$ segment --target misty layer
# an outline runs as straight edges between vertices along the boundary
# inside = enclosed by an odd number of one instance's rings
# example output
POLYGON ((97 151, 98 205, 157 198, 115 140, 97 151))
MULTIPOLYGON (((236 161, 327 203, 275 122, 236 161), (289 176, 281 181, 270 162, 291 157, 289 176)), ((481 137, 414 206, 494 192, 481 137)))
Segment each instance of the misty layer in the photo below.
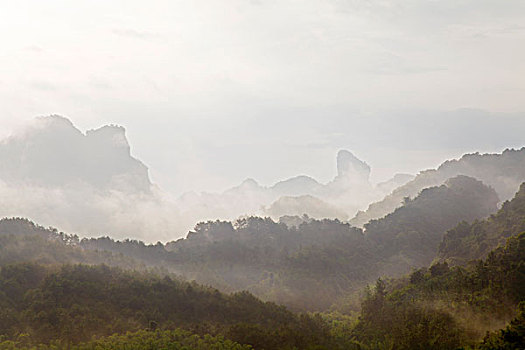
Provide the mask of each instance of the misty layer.
POLYGON ((125 128, 118 126, 106 126, 82 133, 67 119, 59 116, 39 117, 31 125, 0 142, 0 194, 3 200, 0 206, 0 217, 20 216, 28 217, 45 225, 51 225, 86 236, 106 234, 116 237, 128 237, 139 238, 147 241, 168 240, 183 236, 198 221, 215 219, 232 220, 244 215, 269 215, 275 219, 285 215, 308 215, 314 218, 336 218, 345 220, 374 200, 380 199, 392 188, 408 180, 409 176, 394 178, 390 183, 374 186, 369 181, 370 167, 347 151, 340 151, 337 157, 337 176, 327 184, 321 184, 311 177, 301 176, 282 181, 270 187, 261 186, 254 180, 248 179, 241 184, 222 193, 188 193, 178 198, 174 198, 151 183, 146 166, 131 155, 130 146, 125 135, 125 128))
MULTIPOLYGON (((409 272, 411 268, 428 265, 435 257, 444 232, 461 222, 483 218, 496 210, 497 196, 494 191, 475 179, 461 176, 447 180, 445 185, 424 190, 420 195, 384 218, 367 224, 365 232, 337 220, 316 220, 306 217, 297 218, 295 227, 276 222, 269 218, 251 217, 239 219, 235 222, 217 221, 200 222, 185 238, 165 244, 147 245, 141 242, 129 240, 118 242, 108 237, 81 239, 36 227, 25 221, 15 220, 0 220, 0 232, 16 236, 5 236, 2 251, 4 263, 21 261, 8 259, 10 250, 23 261, 27 258, 41 262, 56 263, 72 262, 93 263, 102 251, 112 253, 99 261, 115 266, 155 267, 227 291, 248 290, 267 300, 277 301, 298 309, 321 310, 336 304, 342 305, 346 293, 356 292, 368 283, 383 275, 399 275, 409 272), (66 242, 66 247, 52 248, 60 241, 66 242), (63 253, 52 255, 53 249, 59 249, 63 253), (43 245, 42 240, 51 242, 43 245)), ((292 216, 284 220, 290 223, 292 216)))
POLYGON ((215 220, 234 220, 243 216, 270 216, 274 221, 284 216, 301 217, 305 214, 314 219, 332 218, 344 221, 374 202, 366 212, 360 212, 351 221, 352 225, 362 226, 372 219, 385 216, 401 205, 405 197, 415 197, 423 188, 442 185, 448 178, 463 174, 479 179, 495 189, 501 201, 510 198, 525 178, 525 149, 505 151, 501 154, 487 155, 467 155, 458 160, 447 161, 437 169, 421 172, 415 179, 410 175, 399 174, 389 181, 377 184, 370 183, 371 167, 348 151, 342 150, 337 155, 337 173, 332 181, 323 184, 308 176, 302 175, 281 181, 271 186, 263 186, 251 179, 221 193, 187 193, 177 198, 151 184, 146 166, 132 156, 124 128, 116 126, 108 126, 82 133, 67 119, 57 116, 36 118, 33 124, 0 142, 0 194, 4 200, 0 204, 0 217, 27 217, 46 226, 53 226, 84 236, 108 235, 115 238, 136 238, 148 242, 172 240, 184 236, 198 221, 215 220))

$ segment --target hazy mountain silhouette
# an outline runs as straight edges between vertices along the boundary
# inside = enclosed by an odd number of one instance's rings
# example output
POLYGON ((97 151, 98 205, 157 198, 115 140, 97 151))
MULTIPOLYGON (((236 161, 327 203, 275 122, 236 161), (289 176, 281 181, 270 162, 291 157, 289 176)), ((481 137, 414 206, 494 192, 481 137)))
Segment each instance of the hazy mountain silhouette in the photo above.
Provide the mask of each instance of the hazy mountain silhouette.
POLYGON ((146 166, 131 155, 130 148, 123 126, 109 125, 83 133, 66 118, 54 115, 36 118, 31 124, 0 141, 0 195, 3 199, 0 205, 0 217, 19 216, 28 217, 45 225, 57 226, 65 230, 83 235, 110 234, 115 237, 130 237, 147 239, 172 238, 178 231, 180 235, 195 223, 179 219, 175 205, 166 201, 158 188, 151 183, 146 166))
POLYGON ((500 154, 467 154, 457 160, 450 160, 445 162, 436 169, 423 171, 411 181, 396 189, 382 200, 370 205, 366 211, 360 212, 350 221, 353 225, 362 226, 371 220, 385 216, 401 205, 405 197, 414 197, 424 188, 441 184, 448 178, 459 175, 465 175, 473 177, 494 188, 502 202, 509 199, 518 191, 520 185, 525 179, 525 147, 518 150, 508 149, 500 154))
POLYGON ((46 225, 53 225, 65 230, 83 235, 108 234, 117 238, 127 237, 143 239, 147 241, 168 240, 183 236, 197 222, 205 220, 233 220, 245 215, 270 215, 275 221, 281 216, 301 216, 305 214, 313 218, 334 218, 345 220, 375 201, 385 197, 384 201, 371 205, 367 212, 358 214, 352 223, 360 226, 371 219, 383 216, 400 206, 404 197, 415 197, 423 188, 442 184, 447 179, 456 175, 465 174, 477 178, 494 187, 502 199, 510 198, 525 178, 525 149, 518 151, 506 151, 500 155, 467 155, 457 161, 446 162, 437 170, 423 172, 411 181, 411 175, 397 175, 387 182, 373 184, 370 180, 371 167, 347 150, 340 150, 337 155, 337 171, 332 181, 323 184, 311 177, 302 175, 280 181, 270 186, 262 186, 252 178, 221 193, 191 193, 172 199, 150 181, 147 167, 131 155, 130 147, 123 127, 110 125, 83 133, 67 119, 59 116, 40 117, 30 126, 0 142, 0 194, 4 200, 0 204, 0 216, 25 216, 46 225), (393 193, 385 198, 394 189, 400 186, 393 193))
POLYGON ((137 192, 149 192, 151 185, 146 165, 130 155, 130 147, 125 135, 125 129, 120 126, 110 125, 88 131, 84 134, 72 124, 70 120, 54 115, 46 117, 37 118, 37 122, 19 133, 0 142, 0 158, 4 166, 0 168, 0 179, 6 182, 16 184, 26 184, 42 186, 62 186, 70 184, 88 184, 94 186, 98 189, 116 189, 137 192))
POLYGON ((281 181, 278 182, 271 187, 271 190, 281 195, 286 196, 296 196, 303 195, 306 193, 313 194, 322 193, 323 185, 313 178, 305 175, 300 175, 298 176, 281 181))
POLYGON ((280 218, 286 216, 301 216, 307 213, 308 216, 318 219, 327 218, 335 219, 336 218, 344 220, 348 218, 345 212, 311 195, 303 195, 301 196, 285 196, 281 197, 264 210, 264 214, 273 217, 280 218))
POLYGON ((371 169, 367 163, 359 159, 348 150, 340 150, 337 155, 337 173, 332 181, 323 184, 308 175, 301 175, 280 181, 268 187, 260 185, 253 179, 248 179, 239 185, 221 193, 187 193, 181 198, 184 208, 194 208, 201 213, 201 218, 210 218, 233 219, 241 215, 269 215, 275 219, 287 215, 307 215, 315 218, 328 217, 343 220, 353 216, 358 210, 366 208, 369 203, 382 198, 395 188, 411 180, 413 176, 405 174, 399 174, 389 181, 375 185, 369 181, 371 169))

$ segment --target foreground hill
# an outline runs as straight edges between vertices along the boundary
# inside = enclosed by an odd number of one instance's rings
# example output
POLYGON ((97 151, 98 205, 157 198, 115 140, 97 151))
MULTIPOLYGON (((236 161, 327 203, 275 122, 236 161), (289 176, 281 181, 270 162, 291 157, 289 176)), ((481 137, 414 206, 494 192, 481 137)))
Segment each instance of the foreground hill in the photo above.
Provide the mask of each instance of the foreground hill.
MULTIPOLYGON (((104 266, 67 265, 60 267, 48 267, 32 264, 6 265, 0 269, 0 335, 9 339, 20 339, 20 333, 24 333, 24 341, 31 344, 48 343, 59 339, 64 345, 88 341, 93 338, 143 329, 168 329, 181 328, 200 334, 222 334, 234 341, 251 345, 258 349, 307 348, 315 345, 317 349, 335 349, 339 346, 319 317, 292 314, 283 307, 263 302, 246 292, 225 295, 214 289, 151 274, 128 272, 104 266)), ((95 341, 99 347, 112 342, 125 344, 124 338, 95 341)), ((223 343, 219 349, 242 348, 232 343, 223 343)), ((150 337, 148 333, 139 333, 137 337, 144 338, 150 337)), ((220 339, 208 339, 208 342, 222 343, 220 339)), ((347 342, 344 348, 348 348, 353 343, 347 342)), ((190 337, 186 332, 181 340, 190 337)), ((167 337, 171 334, 156 333, 167 337)))
POLYGON ((324 349, 367 349, 390 348, 403 350, 420 349, 522 349, 525 344, 524 292, 525 276, 525 232, 510 237, 505 245, 491 252, 488 258, 466 267, 451 268, 445 263, 437 263, 429 267, 416 270, 406 277, 384 281, 379 278, 373 290, 368 289, 357 320, 338 314, 297 315, 271 303, 263 303, 247 292, 225 295, 213 289, 147 273, 128 272, 103 266, 47 266, 26 263, 0 267, 0 349, 34 349, 37 344, 39 349, 152 349, 165 348, 178 350, 231 349, 324 349))
POLYGON ((93 239, 83 239, 36 226, 24 219, 0 220, 0 264, 28 261, 50 264, 59 263, 81 263, 92 264, 103 263, 124 268, 142 269, 155 268, 161 273, 174 273, 188 280, 194 280, 230 292, 248 290, 265 300, 270 300, 303 310, 325 310, 335 303, 339 305, 348 293, 358 291, 365 285, 383 275, 401 275, 416 267, 426 266, 434 259, 443 234, 462 221, 471 221, 487 216, 496 210, 497 197, 495 192, 476 180, 466 177, 456 177, 441 186, 428 189, 388 216, 366 226, 366 232, 335 220, 306 220, 297 226, 290 227, 267 218, 251 217, 240 219, 233 223, 220 221, 199 223, 187 238, 165 244, 148 245, 134 240, 116 241, 107 237, 93 239))
POLYGON ((406 278, 385 282, 378 280, 374 291, 369 293, 363 303, 359 322, 352 332, 357 339, 373 348, 379 343, 395 349, 454 349, 463 346, 485 349, 523 349, 525 345, 525 320, 523 316, 525 297, 525 232, 508 239, 507 244, 491 252, 485 261, 480 260, 468 268, 456 267, 450 269, 447 263, 437 263, 429 268, 418 269, 406 278), (495 332, 491 335, 486 333, 503 327, 516 316, 506 331, 495 332))
POLYGON ((371 204, 366 211, 360 212, 350 221, 353 225, 361 227, 369 221, 383 217, 401 205, 405 197, 412 198, 425 188, 440 185, 447 179, 459 175, 469 176, 479 180, 495 189, 502 202, 513 197, 521 183, 525 181, 525 147, 519 150, 509 149, 499 154, 481 154, 477 153, 465 155, 457 160, 446 161, 436 169, 423 171, 412 180, 396 189, 382 200, 371 204))
POLYGON ((402 349, 501 349, 525 349, 525 200, 525 184, 522 184, 518 193, 495 214, 484 220, 477 221, 470 225, 462 223, 447 232, 440 246, 440 255, 443 261, 415 270, 408 276, 396 279, 378 280, 374 290, 369 291, 363 303, 359 322, 351 332, 357 340, 374 348, 381 344, 389 348, 402 349), (452 266, 448 263, 459 263, 470 262, 466 266, 452 266))
POLYGON ((331 349, 450 349, 459 348, 494 349, 521 349, 525 343, 523 310, 519 311, 519 303, 524 301, 525 269, 525 233, 520 233, 524 206, 522 190, 496 214, 475 224, 479 232, 491 232, 494 237, 508 237, 506 244, 489 253, 485 260, 479 260, 464 267, 451 267, 445 261, 416 269, 408 276, 395 279, 378 279, 375 289, 366 291, 361 307, 352 310, 359 318, 336 313, 309 315, 296 314, 272 303, 262 302, 248 292, 224 294, 213 288, 185 282, 173 277, 167 269, 191 266, 202 271, 241 271, 241 265, 266 267, 266 283, 276 291, 298 299, 292 306, 317 301, 318 308, 328 303, 330 297, 343 297, 389 267, 392 254, 423 264, 427 257, 411 254, 420 245, 423 252, 435 243, 435 239, 421 239, 438 229, 446 230, 446 222, 479 216, 493 208, 497 199, 493 191, 474 179, 458 176, 442 186, 428 189, 390 215, 370 225, 366 232, 335 221, 306 220, 295 229, 261 218, 246 218, 235 223, 221 222, 200 223, 187 239, 168 245, 148 245, 134 241, 117 242, 110 239, 86 240, 35 225, 24 219, 3 219, 0 226, 0 349, 33 349, 38 343, 41 349, 139 348, 206 349, 331 349), (128 263, 128 269, 145 269, 151 266, 167 268, 157 273, 130 271, 105 266, 65 265, 60 263, 82 259, 90 263, 106 259, 116 265, 128 263), (494 218, 506 218, 504 226, 493 226, 494 218), (11 263, 32 260, 39 263, 11 263))

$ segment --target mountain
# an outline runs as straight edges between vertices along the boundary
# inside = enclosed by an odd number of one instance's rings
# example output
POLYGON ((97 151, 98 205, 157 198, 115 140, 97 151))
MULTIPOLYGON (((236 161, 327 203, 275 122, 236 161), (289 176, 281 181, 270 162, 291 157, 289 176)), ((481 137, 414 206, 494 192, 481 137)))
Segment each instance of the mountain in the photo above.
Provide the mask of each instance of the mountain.
POLYGON ((411 268, 425 266, 435 258, 442 234, 464 220, 473 220, 485 217, 496 210, 497 195, 477 180, 465 177, 449 179, 443 186, 428 189, 386 217, 368 224, 364 232, 338 220, 317 220, 306 217, 299 218, 296 226, 278 223, 269 218, 247 217, 231 222, 218 220, 198 223, 186 238, 164 244, 147 244, 134 240, 116 241, 109 237, 83 238, 40 227, 21 219, 7 219, 0 221, 0 263, 4 264, 31 261, 42 263, 105 263, 112 266, 137 269, 155 268, 164 273, 174 273, 188 280, 193 280, 229 292, 247 290, 264 299, 282 303, 297 310, 325 310, 334 304, 343 305, 346 294, 358 291, 368 283, 383 275, 399 275, 409 272, 411 268))
POLYGON ((369 180, 371 169, 369 165, 366 162, 362 161, 349 151, 345 150, 340 150, 337 155, 337 175, 333 182, 345 182, 354 184, 359 185, 364 184, 369 182, 369 180))
POLYGON ((63 230, 85 236, 110 234, 114 237, 127 237, 149 240, 161 239, 166 240, 179 237, 195 224, 195 217, 181 217, 177 204, 150 181, 147 167, 140 161, 132 156, 124 127, 111 125, 84 132, 75 127, 70 120, 59 116, 35 118, 31 124, 0 141, 0 198, 0 217, 27 217, 44 225, 58 226, 63 230))
POLYGON ((84 342, 98 343, 98 346, 80 345, 82 349, 102 348, 100 343, 116 348, 123 348, 110 341, 135 345, 129 348, 156 349, 159 341, 166 341, 169 349, 251 349, 247 346, 240 347, 239 343, 263 349, 301 348, 334 349, 337 343, 319 316, 297 315, 274 303, 264 303, 245 291, 228 295, 214 289, 178 280, 168 276, 160 277, 150 273, 128 272, 105 266, 92 266, 80 265, 51 267, 26 263, 0 267, 0 274, 0 348, 36 348, 37 343, 39 349, 70 349, 72 345, 84 342), (130 332, 138 332, 134 335, 141 338, 129 339, 130 332), (176 342, 184 342, 186 346, 175 347, 176 342), (174 339, 162 339, 166 336, 177 337, 174 339), (112 335, 113 339, 99 339, 112 335), (175 327, 179 330, 167 332, 175 327), (159 331, 152 334, 158 326, 159 331), (215 336, 204 335, 211 333, 215 336))
POLYGON ((393 275, 404 269, 404 273, 413 267, 428 265, 435 258, 440 243, 446 231, 462 221, 470 222, 486 217, 497 210, 498 197, 493 189, 487 187, 482 182, 466 176, 457 176, 446 181, 444 185, 425 189, 413 200, 406 200, 403 206, 381 219, 373 220, 365 225, 365 231, 366 237, 379 247, 381 247, 382 257, 386 263, 382 271, 386 275, 393 275))
POLYGON ((314 310, 325 309, 338 302, 347 292, 356 291, 367 283, 382 275, 398 275, 406 273, 412 268, 428 265, 436 256, 438 247, 444 233, 464 220, 470 221, 486 217, 496 210, 497 196, 494 191, 475 179, 461 176, 451 179, 441 186, 427 189, 414 199, 384 218, 370 223, 364 232, 336 220, 315 220, 310 218, 295 220, 296 224, 287 226, 267 218, 248 217, 232 222, 213 221, 201 223, 184 239, 168 243, 165 248, 174 253, 175 259, 170 266, 186 277, 227 290, 240 290, 247 289, 264 299, 278 301, 294 308, 314 310))
POLYGON ((374 290, 369 290, 362 303, 361 316, 351 335, 357 340, 367 345, 385 343, 396 349, 432 348, 493 349, 521 349, 525 344, 525 249, 525 182, 513 199, 505 203, 498 212, 483 220, 477 220, 470 224, 463 222, 445 234, 439 246, 439 260, 428 266, 413 270, 408 276, 395 279, 378 279, 374 290))
POLYGON ((336 160, 337 172, 333 180, 323 184, 309 176, 301 175, 280 181, 270 186, 263 186, 252 179, 248 179, 239 185, 221 193, 185 194, 181 199, 181 207, 191 208, 187 212, 195 211, 200 213, 199 221, 203 218, 228 220, 232 220, 242 215, 269 215, 276 220, 281 216, 307 215, 314 218, 331 217, 346 220, 375 200, 382 198, 394 188, 404 184, 411 179, 411 175, 401 174, 386 182, 375 185, 369 181, 371 169, 367 163, 359 159, 348 150, 340 150, 337 154, 336 160))
POLYGON ((492 251, 485 260, 479 260, 469 267, 465 268, 459 267, 451 268, 445 263, 436 263, 429 267, 416 270, 406 277, 392 280, 378 280, 374 290, 368 292, 362 304, 362 308, 358 323, 352 331, 352 336, 360 342, 372 347, 378 343, 389 344, 389 348, 402 349, 522 349, 525 344, 524 318, 525 282, 525 233, 517 234, 515 230, 506 244, 492 251), (511 322, 506 330, 496 331, 511 322), (494 331, 493 335, 487 332, 494 331))
POLYGON ((392 178, 386 181, 377 184, 375 187, 386 195, 390 194, 393 190, 405 184, 414 179, 415 176, 410 174, 395 174, 392 178))
POLYGON ((37 118, 36 122, 22 132, 1 141, 0 146, 0 158, 4 164, 9 165, 0 168, 0 179, 10 184, 26 184, 53 187, 61 187, 68 185, 87 184, 103 190, 118 189, 127 191, 148 193, 151 185, 146 165, 130 155, 130 147, 125 135, 125 129, 120 126, 111 125, 88 131, 84 134, 79 130, 66 118, 54 115, 53 116, 37 118))
POLYGON ((454 228, 446 232, 439 247, 439 257, 444 260, 452 264, 463 264, 476 259, 482 259, 486 258, 489 252, 499 246, 503 246, 508 238, 521 232, 525 232, 525 183, 523 183, 513 199, 504 203, 499 211, 488 218, 480 221, 475 221, 472 223, 463 222, 454 228))
POLYGON ((446 179, 459 175, 471 176, 494 188, 501 201, 508 200, 514 195, 525 178, 525 147, 518 150, 508 149, 500 154, 466 154, 459 159, 446 161, 436 169, 422 171, 411 181, 396 189, 382 200, 378 202, 370 204, 367 210, 359 213, 350 221, 353 225, 361 227, 371 220, 385 216, 401 205, 405 197, 412 198, 425 188, 442 184, 446 179))
POLYGON ((122 126, 109 125, 83 132, 76 127, 66 118, 53 115, 37 118, 23 129, 0 141, 0 163, 5 164, 0 169, 0 217, 27 217, 44 225, 55 225, 68 232, 74 232, 82 236, 109 235, 118 238, 134 238, 153 242, 157 240, 166 241, 181 237, 199 221, 208 220, 234 220, 241 216, 260 215, 270 215, 276 220, 283 215, 308 215, 312 217, 331 217, 346 220, 371 202, 385 196, 385 186, 376 187, 369 182, 370 167, 348 151, 342 150, 337 154, 337 174, 332 181, 322 184, 310 177, 303 175, 281 181, 271 186, 263 186, 249 178, 239 185, 220 193, 187 193, 177 198, 164 192, 150 181, 147 167, 139 160, 132 156, 125 130, 122 126))
POLYGON ((314 194, 321 193, 324 186, 311 177, 302 175, 285 180, 280 181, 273 185, 270 189, 274 192, 279 196, 298 196, 308 194, 312 195, 314 194))
POLYGON ((264 210, 264 214, 274 218, 280 218, 286 216, 300 216, 306 214, 311 217, 317 219, 328 218, 345 220, 348 218, 345 212, 317 198, 310 195, 305 195, 296 197, 286 196, 281 197, 264 210))

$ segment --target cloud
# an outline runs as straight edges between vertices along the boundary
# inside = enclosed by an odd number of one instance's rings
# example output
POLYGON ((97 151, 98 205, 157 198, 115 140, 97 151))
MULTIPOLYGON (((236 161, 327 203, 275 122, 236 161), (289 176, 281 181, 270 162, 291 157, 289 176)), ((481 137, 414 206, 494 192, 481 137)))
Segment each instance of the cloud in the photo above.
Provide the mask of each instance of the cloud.
POLYGON ((57 85, 49 81, 45 80, 32 80, 28 85, 33 89, 50 92, 58 90, 58 89, 57 85))
POLYGON ((38 53, 41 53, 45 51, 42 47, 35 45, 31 45, 26 47, 23 49, 30 52, 38 53))
POLYGON ((429 73, 446 70, 447 68, 443 66, 425 66, 399 55, 387 52, 383 53, 371 58, 368 63, 369 67, 366 71, 376 74, 384 74, 388 75, 395 74, 418 74, 429 73))
POLYGON ((134 29, 130 29, 128 28, 126 29, 113 29, 112 32, 114 34, 121 37, 137 39, 148 41, 151 41, 159 38, 161 36, 157 33, 146 31, 139 31, 134 29))

